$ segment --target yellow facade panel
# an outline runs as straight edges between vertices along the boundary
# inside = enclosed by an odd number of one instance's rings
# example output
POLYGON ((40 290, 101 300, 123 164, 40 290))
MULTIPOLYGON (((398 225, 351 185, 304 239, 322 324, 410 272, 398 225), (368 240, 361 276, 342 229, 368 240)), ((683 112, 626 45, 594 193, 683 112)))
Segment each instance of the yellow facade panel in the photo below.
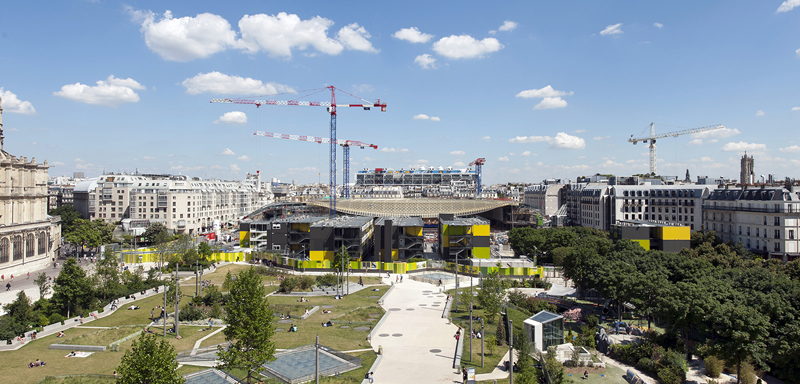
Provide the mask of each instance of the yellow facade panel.
POLYGON ((659 238, 663 240, 690 240, 691 238, 690 227, 684 226, 678 227, 661 227, 659 233, 659 238))
POLYGON ((640 246, 646 250, 650 250, 650 240, 640 240, 636 239, 638 240, 631 240, 634 242, 639 243, 640 246))
POLYGON ((309 256, 310 260, 315 261, 320 261, 327 260, 331 261, 334 260, 335 252, 333 251, 310 251, 309 256))
POLYGON ((486 258, 486 259, 490 258, 490 248, 488 247, 476 247, 472 249, 472 257, 475 258, 486 258))
POLYGON ((475 225, 473 226, 472 227, 472 232, 473 236, 490 236, 490 230, 489 225, 475 225))
POLYGON ((405 231, 406 235, 411 236, 422 236, 423 234, 423 227, 405 227, 405 231))

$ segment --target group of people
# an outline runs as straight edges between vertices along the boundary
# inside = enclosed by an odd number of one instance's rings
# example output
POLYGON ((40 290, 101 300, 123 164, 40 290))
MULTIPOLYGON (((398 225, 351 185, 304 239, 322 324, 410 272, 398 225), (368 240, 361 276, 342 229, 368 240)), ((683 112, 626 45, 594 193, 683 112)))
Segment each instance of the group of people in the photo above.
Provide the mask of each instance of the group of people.
POLYGON ((297 329, 296 325, 293 322, 289 328, 288 332, 298 332, 297 329))
POLYGON ((291 318, 290 314, 286 313, 288 314, 280 314, 280 319, 291 319, 291 318))
POLYGON ((46 365, 46 362, 42 361, 39 360, 41 359, 36 359, 36 361, 28 364, 28 368, 39 367, 46 365))
POLYGON ((397 276, 396 277, 396 283, 402 283, 403 281, 403 276, 401 275, 397 276))
POLYGON ((333 324, 330 320, 326 322, 323 322, 322 325, 324 327, 332 327, 333 325, 333 324))

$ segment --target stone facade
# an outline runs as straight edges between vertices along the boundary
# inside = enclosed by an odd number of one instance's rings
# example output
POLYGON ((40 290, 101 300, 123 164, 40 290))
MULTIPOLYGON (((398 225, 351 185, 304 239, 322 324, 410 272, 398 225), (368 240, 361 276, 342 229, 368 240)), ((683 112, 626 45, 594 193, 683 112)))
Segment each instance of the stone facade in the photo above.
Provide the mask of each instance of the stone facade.
POLYGON ((0 100, 0 273, 9 276, 14 274, 23 275, 29 271, 46 267, 58 253, 61 242, 60 217, 48 217, 48 166, 46 161, 42 164, 37 164, 34 157, 30 161, 25 157, 16 157, 3 150, 2 111, 2 100, 0 100))

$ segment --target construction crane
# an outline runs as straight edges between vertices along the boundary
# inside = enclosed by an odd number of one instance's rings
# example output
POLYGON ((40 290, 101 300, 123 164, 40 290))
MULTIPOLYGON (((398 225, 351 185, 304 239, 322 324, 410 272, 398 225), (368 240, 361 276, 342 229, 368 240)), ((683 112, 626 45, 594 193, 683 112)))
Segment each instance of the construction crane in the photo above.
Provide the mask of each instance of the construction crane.
MULTIPOLYGON (((368 148, 378 149, 377 145, 367 143, 353 140, 345 140, 337 139, 335 143, 343 148, 343 180, 344 184, 343 189, 343 198, 349 198, 350 196, 349 186, 350 162, 349 151, 350 147, 359 147, 362 149, 368 148)), ((321 137, 301 135, 294 135, 260 131, 256 131, 253 135, 284 139, 320 143, 330 143, 330 139, 321 137)))
POLYGON ((476 198, 480 198, 482 190, 482 185, 481 187, 482 182, 481 177, 482 167, 485 163, 485 158, 479 158, 469 164, 471 166, 475 166, 476 174, 476 198))
POLYGON ((212 99, 210 103, 245 104, 252 104, 259 108, 262 105, 314 106, 326 107, 327 111, 330 115, 330 137, 329 141, 330 147, 330 181, 329 185, 330 195, 329 215, 332 219, 336 214, 336 147, 337 143, 336 136, 336 129, 337 107, 360 107, 365 110, 369 110, 374 107, 379 107, 382 112, 386 111, 387 103, 381 103, 379 98, 373 103, 332 86, 322 88, 293 92, 296 94, 301 92, 306 93, 303 97, 327 90, 330 90, 331 96, 331 101, 327 102, 305 101, 296 99, 284 101, 274 100, 257 100, 237 98, 238 99, 212 99), (361 104, 336 104, 336 91, 347 94, 363 101, 361 104))
POLYGON ((640 141, 644 143, 650 143, 649 147, 650 153, 650 175, 656 175, 656 140, 661 138, 672 137, 676 137, 682 135, 690 134, 713 130, 724 129, 725 127, 721 124, 688 129, 655 135, 654 123, 651 122, 650 127, 650 135, 647 137, 634 138, 632 134, 628 141, 633 143, 635 145, 640 141))

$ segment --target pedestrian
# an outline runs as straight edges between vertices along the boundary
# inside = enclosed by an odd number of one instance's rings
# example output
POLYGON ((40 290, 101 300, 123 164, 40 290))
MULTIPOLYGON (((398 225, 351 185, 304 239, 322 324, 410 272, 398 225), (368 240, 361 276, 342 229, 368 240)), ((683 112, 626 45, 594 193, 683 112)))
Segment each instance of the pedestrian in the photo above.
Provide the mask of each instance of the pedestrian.
POLYGON ((27 279, 30 279, 30 272, 27 272, 27 279))
POLYGON ((4 274, 0 275, 0 276, 2 279, 3 282, 4 280, 4 274))
POLYGON ((401 274, 400 279, 400 283, 404 282, 403 281, 403 277, 401 274))
POLYGON ((468 373, 467 372, 466 367, 462 367, 462 371, 463 383, 466 384, 467 382, 468 373))
POLYGON ((151 318, 151 322, 154 317, 154 309, 155 308, 151 309, 150 320, 151 318))
POLYGON ((369 380, 369 383, 373 384, 373 372, 367 372, 369 373, 365 374, 365 379, 369 380))
POLYGON ((12 282, 14 277, 12 273, 10 276, 10 279, 12 282))
POLYGON ((396 276, 396 283, 399 283, 399 276, 396 276))
POLYGON ((6 291, 9 291, 11 287, 11 283, 9 281, 6 285, 6 289, 7 287, 6 291))

